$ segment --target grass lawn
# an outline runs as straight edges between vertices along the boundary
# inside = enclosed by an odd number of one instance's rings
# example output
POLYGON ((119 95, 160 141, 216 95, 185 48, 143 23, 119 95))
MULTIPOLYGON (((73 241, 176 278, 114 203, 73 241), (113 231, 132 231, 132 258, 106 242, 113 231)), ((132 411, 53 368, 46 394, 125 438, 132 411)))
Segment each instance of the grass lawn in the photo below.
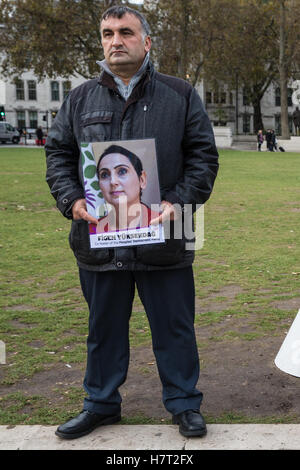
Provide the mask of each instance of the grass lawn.
MULTIPOLYGON (((208 284, 213 291, 228 283, 237 284, 248 293, 237 298, 241 302, 232 313, 237 314, 241 312, 246 313, 251 302, 256 302, 264 315, 266 300, 257 298, 258 289, 272 292, 282 297, 294 295, 299 297, 300 279, 299 239, 300 217, 300 154, 289 153, 246 152, 223 150, 220 156, 220 170, 213 193, 205 208, 205 243, 203 249, 197 253, 195 267, 196 277, 199 281, 197 288, 197 296, 203 295, 203 285, 208 284)), ((278 313, 275 308, 270 314, 277 322, 278 313)))
MULTIPOLYGON (((45 158, 43 149, 19 148, 0 148, 1 234, 0 246, 1 260, 1 311, 0 338, 6 345, 6 364, 0 365, 0 404, 0 424, 30 424, 41 423, 52 424, 62 421, 66 415, 63 407, 38 395, 27 396, 20 392, 8 393, 9 387, 27 380, 36 373, 63 364, 68 367, 85 364, 88 313, 79 286, 76 263, 68 244, 69 221, 63 218, 56 208, 45 179, 45 158), (29 404, 31 413, 25 411, 29 404)), ((205 206, 205 241, 203 249, 197 251, 194 267, 197 301, 206 300, 214 294, 215 305, 224 304, 224 308, 216 308, 196 316, 196 326, 217 325, 225 316, 253 318, 253 331, 244 333, 230 329, 223 334, 228 340, 238 335, 245 341, 272 333, 280 324, 283 330, 295 316, 295 310, 270 307, 272 300, 290 300, 300 296, 299 234, 300 224, 300 154, 288 153, 246 152, 223 150, 220 154, 220 169, 212 197, 205 206), (240 290, 228 307, 226 294, 219 294, 225 286, 239 286, 240 290), (268 292, 267 299, 261 292, 268 292)), ((152 344, 147 320, 140 301, 136 297, 130 332, 132 347, 152 344)), ((80 409, 84 391, 70 385, 67 397, 69 408, 80 409)), ((221 338, 210 338, 206 341, 216 340, 221 338)))

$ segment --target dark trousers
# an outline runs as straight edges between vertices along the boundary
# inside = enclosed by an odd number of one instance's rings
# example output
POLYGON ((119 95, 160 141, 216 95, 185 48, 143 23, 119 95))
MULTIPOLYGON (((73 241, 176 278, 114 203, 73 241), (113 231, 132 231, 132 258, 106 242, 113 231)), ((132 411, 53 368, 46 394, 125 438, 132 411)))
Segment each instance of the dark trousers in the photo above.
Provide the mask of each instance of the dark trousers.
POLYGON ((153 349, 163 389, 163 403, 170 413, 177 414, 188 409, 199 409, 202 399, 202 393, 196 389, 199 373, 199 362, 194 327, 194 284, 192 267, 181 269, 154 271, 118 271, 96 272, 80 269, 81 286, 90 311, 87 345, 87 365, 84 383, 84 388, 88 395, 84 401, 84 409, 103 414, 118 413, 121 407, 121 397, 118 389, 126 379, 129 362, 129 324, 136 285, 147 315, 151 329, 153 349))

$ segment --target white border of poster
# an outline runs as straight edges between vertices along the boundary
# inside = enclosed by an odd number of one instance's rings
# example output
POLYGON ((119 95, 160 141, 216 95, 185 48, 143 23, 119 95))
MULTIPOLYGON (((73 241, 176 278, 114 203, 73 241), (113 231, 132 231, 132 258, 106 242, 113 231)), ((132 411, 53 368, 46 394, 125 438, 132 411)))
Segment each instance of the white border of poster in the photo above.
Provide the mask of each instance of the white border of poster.
POLYGON ((91 142, 89 143, 81 143, 81 160, 83 172, 85 196, 89 214, 98 219, 98 226, 89 223, 90 246, 95 249, 102 248, 112 248, 117 247, 132 246, 165 242, 163 225, 151 225, 147 224, 141 227, 127 227, 127 229, 99 231, 100 221, 107 217, 113 207, 108 203, 104 196, 104 190, 99 183, 99 176, 97 173, 97 164, 102 155, 110 147, 115 145, 120 146, 136 156, 137 156, 142 166, 146 181, 146 185, 143 189, 141 199, 141 205, 147 208, 150 215, 159 214, 159 209, 161 201, 156 156, 155 139, 143 139, 139 140, 91 142))

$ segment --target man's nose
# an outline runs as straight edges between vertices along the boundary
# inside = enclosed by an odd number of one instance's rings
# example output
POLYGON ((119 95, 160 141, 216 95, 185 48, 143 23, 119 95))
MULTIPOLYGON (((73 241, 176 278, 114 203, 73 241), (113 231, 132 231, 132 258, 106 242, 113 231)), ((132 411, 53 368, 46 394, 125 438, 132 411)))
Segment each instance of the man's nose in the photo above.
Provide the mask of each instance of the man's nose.
POLYGON ((115 32, 113 36, 113 38, 112 45, 116 47, 122 45, 122 36, 117 32, 115 32))

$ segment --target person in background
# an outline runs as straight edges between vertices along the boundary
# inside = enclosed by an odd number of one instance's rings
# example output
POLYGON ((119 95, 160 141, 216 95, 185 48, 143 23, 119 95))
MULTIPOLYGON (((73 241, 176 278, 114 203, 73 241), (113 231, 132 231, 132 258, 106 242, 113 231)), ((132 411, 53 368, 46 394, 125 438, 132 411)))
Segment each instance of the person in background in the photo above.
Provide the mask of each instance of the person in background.
POLYGON ((271 143, 272 147, 271 150, 274 151, 278 151, 278 145, 276 136, 275 132, 276 131, 272 129, 271 134, 271 143))
POLYGON ((39 146, 43 146, 43 140, 44 136, 43 131, 41 127, 38 127, 36 131, 37 141, 37 145, 39 146))
POLYGON ((268 129, 266 133, 266 143, 267 149, 268 151, 272 151, 272 133, 271 129, 268 129))
POLYGON ((261 151, 261 148, 264 141, 264 137, 263 132, 262 130, 259 130, 257 136, 258 147, 258 151, 261 151))

